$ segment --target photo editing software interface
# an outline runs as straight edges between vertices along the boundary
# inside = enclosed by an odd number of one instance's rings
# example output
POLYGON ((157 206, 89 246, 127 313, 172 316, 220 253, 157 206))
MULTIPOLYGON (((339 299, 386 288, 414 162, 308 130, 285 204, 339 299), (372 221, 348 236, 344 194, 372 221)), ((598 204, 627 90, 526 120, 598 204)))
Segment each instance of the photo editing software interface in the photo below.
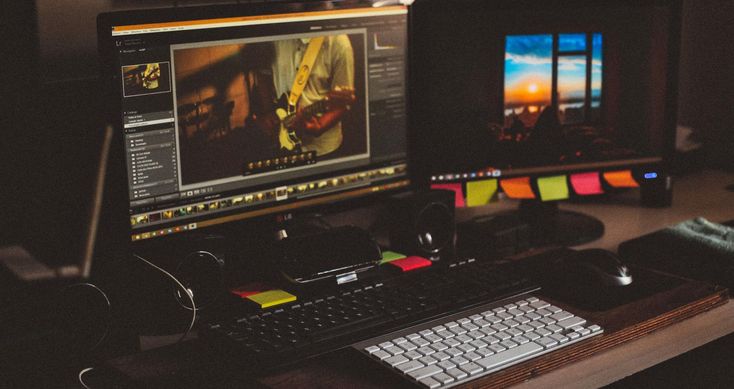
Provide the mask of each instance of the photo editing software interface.
POLYGON ((356 197, 408 185, 406 96, 407 64, 407 7, 396 6, 380 8, 354 8, 114 26, 111 33, 118 52, 122 106, 122 126, 127 161, 131 239, 136 241, 291 209, 356 197))
MULTIPOLYGON (((449 82, 443 82, 444 77, 434 77, 434 91, 429 92, 427 107, 442 107, 443 117, 450 119, 461 134, 443 132, 451 124, 439 118, 428 132, 429 143, 446 145, 448 152, 432 157, 430 174, 433 182, 462 181, 473 178, 552 174, 559 172, 590 171, 651 166, 661 162, 670 134, 668 104, 673 92, 668 81, 671 70, 671 34, 675 33, 674 17, 670 7, 660 2, 646 1, 638 3, 603 4, 597 3, 562 5, 513 6, 506 9, 488 7, 464 18, 463 26, 450 25, 451 36, 468 36, 467 31, 474 31, 475 50, 469 50, 463 44, 439 48, 449 60, 439 61, 425 72, 433 74, 449 74, 458 62, 466 63, 465 77, 455 77, 449 82), (444 99, 448 92, 454 97, 449 103, 444 99)), ((439 30, 449 28, 447 20, 437 18, 432 25, 439 30)))

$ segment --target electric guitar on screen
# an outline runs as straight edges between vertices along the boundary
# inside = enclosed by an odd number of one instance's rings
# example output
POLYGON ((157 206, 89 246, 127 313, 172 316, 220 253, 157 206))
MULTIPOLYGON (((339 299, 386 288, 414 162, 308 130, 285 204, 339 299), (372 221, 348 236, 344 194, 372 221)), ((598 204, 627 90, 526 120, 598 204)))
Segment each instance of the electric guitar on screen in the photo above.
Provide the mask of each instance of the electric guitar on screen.
POLYGON ((287 99, 285 95, 279 101, 280 108, 277 108, 275 112, 280 122, 278 138, 281 150, 294 151, 299 151, 302 145, 301 140, 297 134, 295 129, 300 119, 320 116, 329 111, 339 109, 349 109, 349 106, 355 102, 356 98, 353 89, 336 89, 329 92, 325 98, 306 107, 301 108, 297 111, 289 113, 287 109, 287 99))

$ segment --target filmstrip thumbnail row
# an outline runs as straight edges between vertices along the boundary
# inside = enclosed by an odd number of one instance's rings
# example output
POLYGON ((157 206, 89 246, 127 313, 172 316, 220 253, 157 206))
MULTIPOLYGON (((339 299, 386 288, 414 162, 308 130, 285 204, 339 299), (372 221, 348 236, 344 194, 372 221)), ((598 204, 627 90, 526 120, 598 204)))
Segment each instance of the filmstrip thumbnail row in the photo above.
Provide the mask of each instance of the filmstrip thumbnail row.
POLYGON ((133 215, 130 219, 131 227, 139 227, 143 225, 161 223, 176 219, 218 212, 232 208, 250 206, 276 201, 282 201, 291 197, 332 190, 342 187, 351 186, 358 183, 376 179, 382 179, 405 174, 407 165, 402 164, 388 167, 326 179, 314 181, 257 192, 188 205, 183 207, 173 208, 148 213, 133 215))

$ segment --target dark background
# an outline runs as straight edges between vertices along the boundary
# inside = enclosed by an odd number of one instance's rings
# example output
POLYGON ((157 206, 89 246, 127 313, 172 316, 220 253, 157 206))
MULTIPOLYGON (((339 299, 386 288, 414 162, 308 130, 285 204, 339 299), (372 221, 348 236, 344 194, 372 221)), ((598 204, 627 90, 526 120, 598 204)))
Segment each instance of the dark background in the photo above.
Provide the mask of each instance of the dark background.
MULTIPOLYGON (((2 100, 0 156, 2 216, 0 220, 0 242, 7 243, 29 240, 52 240, 73 246, 82 227, 87 209, 85 201, 91 194, 93 171, 101 138, 100 100, 96 46, 96 15, 100 12, 130 8, 170 6, 173 1, 115 0, 37 0, 16 2, 13 9, 4 9, 2 13, 5 42, 2 47, 2 100)), ((693 128, 694 136, 705 144, 707 162, 711 165, 734 168, 734 159, 731 154, 734 144, 732 97, 731 89, 734 84, 734 50, 727 41, 734 33, 734 2, 727 0, 687 0, 683 2, 678 117, 679 124, 693 128)), ((450 24, 458 27, 464 14, 449 11, 476 4, 475 0, 444 0, 446 17, 455 19, 450 24)), ((479 70, 458 67, 466 74, 479 70)), ((430 31, 433 37, 441 37, 441 31, 430 31)), ((420 3, 437 0, 416 0, 420 3)))

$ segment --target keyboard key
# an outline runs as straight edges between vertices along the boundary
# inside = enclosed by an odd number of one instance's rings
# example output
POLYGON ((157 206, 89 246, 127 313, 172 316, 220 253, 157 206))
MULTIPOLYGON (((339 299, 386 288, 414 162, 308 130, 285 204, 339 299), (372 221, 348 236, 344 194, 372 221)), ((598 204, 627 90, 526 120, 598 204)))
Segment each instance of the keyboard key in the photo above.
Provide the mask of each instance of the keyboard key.
POLYGON ((525 299, 530 303, 530 304, 540 301, 537 297, 532 296, 525 299))
POLYGON ((571 332, 566 335, 570 340, 574 340, 580 337, 581 335, 577 332, 571 332))
POLYGON ((542 309, 539 309, 535 311, 535 312, 543 317, 545 317, 549 316, 553 314, 554 313, 545 308, 542 309))
POLYGON ((497 323, 490 326, 490 328, 491 328, 497 331, 502 331, 508 328, 510 328, 509 327, 501 323, 497 323))
POLYGON ((421 337, 420 336, 420 335, 416 333, 412 333, 405 336, 408 340, 413 340, 421 337))
POLYGON ((539 339, 534 342, 546 348, 550 348, 555 346, 559 343, 553 339, 549 337, 543 337, 539 339))
POLYGON ((549 336, 552 339, 558 342, 559 344, 564 343, 568 341, 568 339, 567 337, 560 334, 554 334, 549 336))
POLYGON ((365 347, 365 351, 370 354, 374 354, 373 353, 380 350, 380 347, 376 346, 372 345, 374 346, 370 346, 366 348, 365 347))
POLYGON ((426 377, 428 378, 423 378, 418 380, 419 383, 424 386, 431 389, 437 388, 442 385, 441 384, 440 382, 430 377, 426 377))
POLYGON ((392 357, 384 359, 384 362, 391 366, 395 366, 409 361, 409 359, 401 355, 397 355, 392 357))
POLYGON ((468 376, 469 375, 465 372, 457 368, 453 368, 446 370, 446 374, 450 375, 452 377, 456 380, 460 380, 468 376))
POLYGON ((519 326, 515 328, 524 333, 530 332, 530 331, 534 330, 534 328, 528 325, 524 324, 519 326))
POLYGON ((479 373, 483 371, 483 368, 479 365, 475 363, 469 363, 459 367, 459 370, 460 369, 466 372, 470 375, 474 375, 479 373))
POLYGON ((426 366, 421 363, 422 362, 416 361, 411 361, 395 366, 395 368, 405 374, 423 367, 426 366))
POLYGON ((407 374, 415 380, 420 380, 424 378, 429 377, 435 374, 442 372, 442 369, 436 365, 433 365, 421 368, 412 371, 407 374))
POLYGON ((439 361, 444 361, 451 358, 452 357, 448 354, 443 352, 438 352, 436 353, 431 355, 431 357, 439 361))
POLYGON ((433 348, 436 351, 442 351, 450 347, 443 342, 438 342, 430 345, 429 347, 433 348))
POLYGON ((418 348, 416 351, 426 356, 435 353, 435 351, 433 348, 424 346, 425 347, 418 348))
POLYGON ((442 342, 450 347, 455 347, 463 343, 454 338, 450 339, 447 339, 442 342))
POLYGON ((491 323, 491 324, 495 324, 501 322, 502 320, 502 319, 494 315, 488 315, 490 316, 485 316, 485 320, 491 323))
POLYGON ((441 331, 446 330, 446 327, 440 325, 432 328, 432 329, 434 332, 435 333, 441 331))
POLYGON ((463 354, 463 352, 457 348, 452 347, 444 351, 445 353, 450 355, 453 357, 463 354))
POLYGON ((553 333, 545 328, 538 328, 533 332, 535 332, 543 337, 550 335, 553 333))
POLYGON ((476 347, 472 346, 473 345, 466 343, 468 344, 462 344, 456 348, 466 353, 476 350, 476 347))
POLYGON ((423 357, 423 354, 420 353, 414 350, 413 351, 409 351, 401 355, 411 360, 416 359, 423 357))
POLYGON ((511 328, 512 328, 517 326, 521 324, 513 319, 509 319, 504 321, 501 323, 511 328))
POLYGON ((565 311, 560 311, 558 312, 553 314, 549 317, 557 321, 559 321, 575 316, 569 312, 565 311))
POLYGON ((463 324, 460 326, 470 332, 476 330, 480 328, 480 327, 472 323, 465 323, 467 324, 463 324))
POLYGON ((573 316, 559 321, 555 324, 565 329, 567 329, 587 323, 586 322, 586 320, 577 316, 573 316))
POLYGON ((463 357, 472 362, 478 359, 482 358, 483 357, 479 354, 473 351, 471 352, 469 352, 463 355, 463 357))
POLYGON ((520 336, 516 336, 511 339, 510 340, 521 345, 526 343, 530 341, 529 339, 521 335, 520 336))
POLYGON ((451 321, 444 324, 444 326, 448 329, 450 329, 458 326, 459 324, 453 321, 451 321))
POLYGON ((457 342, 466 343, 470 342, 474 340, 475 339, 467 335, 460 335, 454 338, 457 342))
POLYGON ((469 360, 468 360, 462 356, 456 356, 448 360, 450 361, 458 366, 460 366, 464 364, 469 363, 469 360))
POLYGON ((483 316, 478 314, 473 315, 469 316, 469 319, 473 321, 477 321, 478 320, 483 319, 483 316))
POLYGON ((506 332, 504 331, 502 331, 492 335, 497 338, 501 341, 503 341, 511 338, 512 336, 506 332))
POLYGON ((419 336, 420 335, 424 337, 428 335, 434 334, 433 333, 433 331, 429 329, 427 329, 419 332, 419 336))
POLYGON ((462 327, 456 326, 458 327, 454 327, 449 330, 451 332, 458 336, 459 335, 461 335, 467 333, 468 331, 462 327))
POLYGON ((437 366, 438 366, 445 370, 448 370, 456 367, 457 365, 449 360, 445 360, 438 363, 437 362, 437 366))
POLYGON ((518 344, 509 339, 501 342, 499 344, 508 349, 510 349, 518 346, 518 344))
POLYGON ((518 336, 523 334, 524 332, 516 328, 511 328, 507 330, 504 331, 508 334, 513 337, 518 336))
POLYGON ((424 336, 424 339, 432 343, 434 343, 443 340, 443 338, 438 335, 434 333, 426 336, 424 336))
POLYGON ((477 349, 488 346, 488 344, 481 340, 475 340, 469 343, 477 349))
POLYGON ((393 343, 388 341, 389 342, 384 342, 379 344, 378 346, 383 349, 394 345, 393 343))
POLYGON ((420 362, 427 366, 434 364, 435 364, 440 361, 430 356, 426 356, 419 359, 420 362))
POLYGON ((509 310, 517 308, 517 305, 513 303, 509 303, 511 304, 507 304, 503 307, 506 309, 509 311, 509 310))
POLYGON ((506 312, 499 312, 501 313, 497 313, 496 316, 503 320, 503 321, 509 319, 510 319, 514 316, 506 312))
POLYGON ((410 341, 409 341, 398 346, 406 351, 411 351, 417 349, 418 347, 417 345, 410 341))
POLYGON ((447 330, 437 331, 436 335, 442 338, 443 339, 448 339, 453 337, 456 335, 452 332, 447 330))
POLYGON ((498 343, 499 344, 494 344, 490 346, 488 348, 496 353, 498 353, 506 350, 506 347, 505 347, 498 343))
POLYGON ((526 300, 520 300, 516 302, 516 305, 519 307, 527 306, 530 303, 526 300))
POLYGON ((395 345, 399 345, 403 343, 407 342, 407 339, 403 337, 398 337, 400 338, 393 339, 392 341, 395 345))
POLYGON ((445 373, 440 373, 436 374, 431 377, 432 378, 444 385, 448 384, 454 381, 454 378, 449 375, 445 373))
POLYGON ((516 308, 512 309, 509 309, 507 312, 507 313, 512 315, 513 316, 518 316, 524 314, 524 312, 516 308))
POLYGON ((480 339, 486 336, 483 332, 476 330, 465 334, 473 339, 480 339))
POLYGON ((491 350, 487 347, 483 347, 485 348, 480 348, 476 350, 476 353, 482 356, 483 357, 494 354, 494 351, 491 350))
POLYGON ((553 313, 561 312, 563 310, 557 306, 551 305, 545 308, 553 313))
POLYGON ((479 320, 474 321, 474 325, 475 324, 481 328, 483 328, 489 326, 491 323, 483 319, 479 319, 479 320))
POLYGON ((493 369, 510 363, 539 352, 544 348, 534 342, 530 342, 523 345, 480 359, 475 363, 486 369, 493 369))
POLYGON ((546 329, 554 333, 562 332, 563 328, 557 325, 553 324, 552 325, 546 326, 546 329))
POLYGON ((541 336, 537 333, 535 331, 531 331, 524 334, 524 336, 532 341, 533 341, 540 338, 541 336))
POLYGON ((430 342, 422 338, 418 338, 411 341, 418 347, 423 347, 429 345, 430 343, 430 342))
POLYGON ((397 355, 401 354, 405 352, 405 350, 397 346, 390 346, 385 348, 384 349, 384 350, 392 355, 397 355))
POLYGON ((601 327, 597 325, 592 325, 587 328, 593 333, 594 332, 596 332, 601 331, 601 327))
POLYGON ((549 306, 550 304, 542 300, 537 300, 539 301, 532 302, 531 301, 530 306, 537 310, 544 308, 549 306))
POLYGON ((379 360, 383 360, 392 356, 392 355, 387 352, 383 351, 385 350, 381 350, 376 352, 375 352, 371 355, 374 357, 379 360))

